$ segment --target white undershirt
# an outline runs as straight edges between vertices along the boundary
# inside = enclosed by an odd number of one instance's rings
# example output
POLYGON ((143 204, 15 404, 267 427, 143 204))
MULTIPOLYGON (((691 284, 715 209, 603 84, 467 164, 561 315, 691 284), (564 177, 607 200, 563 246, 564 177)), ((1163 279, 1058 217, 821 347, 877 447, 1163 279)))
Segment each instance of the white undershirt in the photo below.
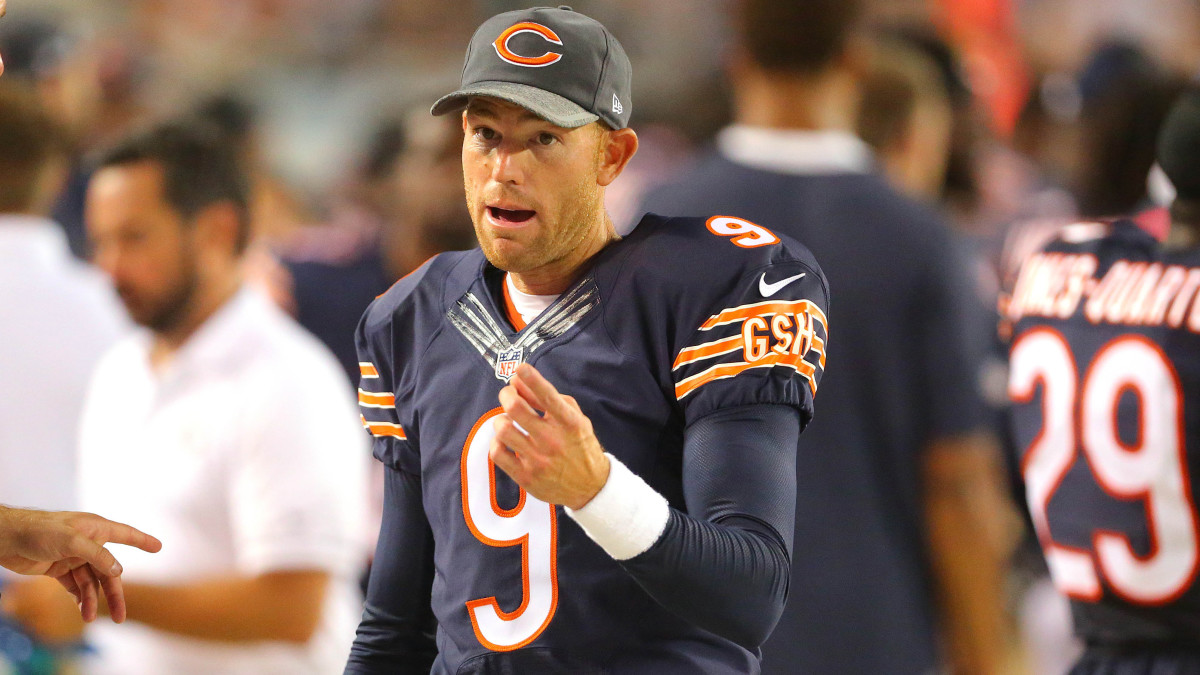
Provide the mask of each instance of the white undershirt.
POLYGON ((513 306, 526 324, 530 323, 556 300, 560 294, 544 295, 536 295, 525 293, 517 289, 510 274, 506 274, 505 281, 513 306))

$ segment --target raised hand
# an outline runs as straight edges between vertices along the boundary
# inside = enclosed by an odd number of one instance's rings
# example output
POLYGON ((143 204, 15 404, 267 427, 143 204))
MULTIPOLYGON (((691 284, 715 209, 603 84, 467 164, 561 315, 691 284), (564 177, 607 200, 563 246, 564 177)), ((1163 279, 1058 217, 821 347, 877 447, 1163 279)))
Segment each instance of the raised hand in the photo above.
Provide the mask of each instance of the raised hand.
POLYGON ((491 460, 530 494, 547 503, 561 504, 577 510, 587 504, 605 484, 609 471, 609 461, 593 430, 592 424, 573 397, 562 394, 532 366, 524 363, 498 396, 504 412, 492 419, 496 434, 490 449, 491 460))

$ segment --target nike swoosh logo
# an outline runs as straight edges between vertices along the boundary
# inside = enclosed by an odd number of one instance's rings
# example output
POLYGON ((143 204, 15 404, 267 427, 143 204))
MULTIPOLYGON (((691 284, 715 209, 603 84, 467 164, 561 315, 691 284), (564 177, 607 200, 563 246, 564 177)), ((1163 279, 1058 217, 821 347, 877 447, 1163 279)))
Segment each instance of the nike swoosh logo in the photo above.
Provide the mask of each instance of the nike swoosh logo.
POLYGON ((771 283, 766 282, 765 273, 760 277, 759 284, 759 292, 764 297, 770 297, 789 284, 806 276, 806 272, 771 283))

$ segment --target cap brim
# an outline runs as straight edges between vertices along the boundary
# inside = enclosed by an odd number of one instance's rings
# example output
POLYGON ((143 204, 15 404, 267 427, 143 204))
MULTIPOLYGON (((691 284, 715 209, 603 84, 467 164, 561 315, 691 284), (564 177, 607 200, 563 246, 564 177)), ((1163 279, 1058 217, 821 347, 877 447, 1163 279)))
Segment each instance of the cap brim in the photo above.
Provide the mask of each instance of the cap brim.
POLYGON ((551 123, 564 128, 576 128, 598 120, 598 116, 585 110, 580 106, 561 96, 532 86, 517 83, 496 81, 477 82, 444 96, 434 103, 430 112, 436 116, 458 111, 465 108, 470 96, 488 96, 504 100, 520 106, 551 123))

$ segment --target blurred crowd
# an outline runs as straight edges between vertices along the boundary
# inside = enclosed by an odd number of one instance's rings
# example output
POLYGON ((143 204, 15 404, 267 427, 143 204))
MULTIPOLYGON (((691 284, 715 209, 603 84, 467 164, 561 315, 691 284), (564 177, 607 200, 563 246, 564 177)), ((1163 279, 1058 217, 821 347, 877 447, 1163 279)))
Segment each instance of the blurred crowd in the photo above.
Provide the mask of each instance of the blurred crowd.
MULTIPOLYGON (((87 379, 61 384, 26 366, 59 358, 64 371, 86 373, 129 323, 113 297, 63 297, 61 306, 18 312, 21 256, 4 253, 5 229, 12 213, 49 218, 60 228, 89 294, 99 293, 87 227, 87 195, 101 151, 155 120, 185 117, 214 129, 246 169, 249 242, 241 263, 246 280, 321 341, 345 370, 345 396, 352 397, 360 374, 352 334, 366 304, 433 254, 475 246, 471 222, 463 203, 459 120, 428 116, 430 102, 458 84, 464 45, 480 20, 524 4, 506 0, 449 3, 430 0, 88 0, 14 0, 0 26, 0 49, 5 65, 0 101, 23 97, 43 126, 5 129, 13 120, 1 117, 0 157, 0 310, 9 326, 0 330, 0 414, 0 501, 22 506, 75 507, 75 435, 87 379), (34 154, 50 158, 29 199, 13 202, 6 172, 27 170, 34 154), (45 418, 45 435, 7 434, 4 425, 45 418), (52 324, 86 314, 102 315, 65 336, 52 324)), ((971 260, 968 291, 981 318, 978 386, 1001 440, 1006 400, 1004 327, 996 319, 997 300, 1022 259, 1060 226, 1078 219, 1134 214, 1149 228, 1166 228, 1170 187, 1154 170, 1154 145, 1159 125, 1176 95, 1196 76, 1200 62, 1200 0, 875 0, 867 3, 847 53, 856 91, 847 126, 873 150, 872 165, 897 191, 935 211, 971 260)), ((729 0, 576 0, 574 8, 603 22, 622 41, 633 63, 639 153, 606 198, 619 231, 637 223, 645 198, 696 163, 735 114, 728 78, 733 47, 729 0)), ((1035 543, 1027 535, 1006 559, 1003 642, 1011 673, 1060 673, 1075 655, 1066 607, 1047 584, 1035 543)), ((62 645, 78 645, 81 627, 42 629, 28 609, 0 623, 0 671, 37 672, 36 659, 70 661, 62 645)), ((371 486, 355 486, 376 513, 361 529, 378 530, 378 475, 371 486)), ((1003 491, 1020 504, 1019 478, 1010 448, 1003 491)), ((371 547, 359 541, 354 548, 365 568, 371 547)))

